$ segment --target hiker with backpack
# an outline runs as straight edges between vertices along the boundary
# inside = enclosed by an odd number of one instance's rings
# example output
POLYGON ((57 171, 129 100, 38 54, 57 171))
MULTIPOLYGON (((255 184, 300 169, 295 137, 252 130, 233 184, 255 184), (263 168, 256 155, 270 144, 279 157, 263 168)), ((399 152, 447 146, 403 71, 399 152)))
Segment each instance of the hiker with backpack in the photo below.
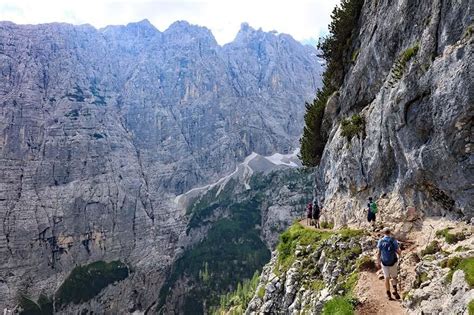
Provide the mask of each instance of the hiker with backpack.
POLYGON ((397 241, 394 237, 391 236, 391 232, 389 228, 385 228, 383 232, 384 232, 384 236, 378 242, 377 246, 378 250, 377 261, 377 266, 382 268, 383 273, 385 280, 386 293, 389 299, 392 300, 392 297, 390 289, 390 281, 392 282, 392 286, 394 291, 393 294, 396 299, 400 299, 397 288, 398 264, 398 259, 401 254, 401 250, 397 241))
POLYGON ((320 218, 320 207, 319 207, 317 199, 316 199, 312 202, 314 203, 313 210, 313 223, 316 228, 320 228, 319 220, 320 218))
POLYGON ((307 211, 307 225, 310 226, 312 225, 313 211, 312 201, 311 203, 310 201, 307 205, 306 209, 307 211))
POLYGON ((373 201, 372 197, 369 197, 368 201, 369 201, 367 206, 368 208, 368 213, 367 218, 368 222, 372 224, 373 229, 375 229, 376 213, 378 212, 377 205, 375 201, 373 201))

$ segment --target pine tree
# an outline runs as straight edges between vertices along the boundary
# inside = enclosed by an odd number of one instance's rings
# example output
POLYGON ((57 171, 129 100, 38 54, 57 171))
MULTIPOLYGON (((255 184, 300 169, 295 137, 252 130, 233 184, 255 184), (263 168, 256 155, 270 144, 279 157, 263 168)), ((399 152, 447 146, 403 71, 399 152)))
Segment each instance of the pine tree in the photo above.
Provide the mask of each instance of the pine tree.
POLYGON ((325 107, 328 99, 341 85, 350 65, 353 48, 353 41, 356 35, 357 25, 364 0, 342 0, 339 6, 334 9, 331 16, 332 20, 329 26, 329 35, 318 42, 318 48, 321 52, 320 57, 326 60, 327 67, 323 75, 323 87, 317 91, 316 97, 311 104, 306 103, 305 124, 302 138, 300 140, 301 149, 300 154, 300 158, 305 166, 313 167, 319 164, 327 139, 321 127, 323 122, 325 107))

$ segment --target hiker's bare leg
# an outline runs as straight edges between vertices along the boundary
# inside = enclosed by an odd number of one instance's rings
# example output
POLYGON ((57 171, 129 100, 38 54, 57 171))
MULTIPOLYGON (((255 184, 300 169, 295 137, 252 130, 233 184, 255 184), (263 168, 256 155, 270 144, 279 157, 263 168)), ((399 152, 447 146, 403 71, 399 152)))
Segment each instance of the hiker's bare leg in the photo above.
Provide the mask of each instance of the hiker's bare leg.
POLYGON ((392 278, 393 293, 395 298, 398 300, 400 299, 400 296, 398 292, 397 285, 397 277, 396 277, 392 278))
POLYGON ((386 291, 390 291, 390 278, 388 277, 386 278, 385 279, 385 283, 386 291))
POLYGON ((397 279, 395 278, 391 278, 391 282, 394 289, 396 290, 397 286, 397 279))

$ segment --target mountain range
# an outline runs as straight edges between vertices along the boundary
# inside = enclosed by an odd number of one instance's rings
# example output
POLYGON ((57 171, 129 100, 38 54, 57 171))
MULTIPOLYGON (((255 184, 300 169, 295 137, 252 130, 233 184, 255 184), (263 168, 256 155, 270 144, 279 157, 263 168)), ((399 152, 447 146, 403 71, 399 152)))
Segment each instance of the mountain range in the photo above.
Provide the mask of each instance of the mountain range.
POLYGON ((58 301, 56 308, 69 308, 66 288, 80 270, 74 267, 104 261, 119 261, 117 274, 123 275, 122 263, 129 268, 128 278, 114 286, 108 287, 102 298, 72 296, 75 303, 90 302, 84 309, 100 312, 117 309, 142 310, 156 302, 161 287, 171 267, 193 240, 185 237, 192 217, 182 202, 175 202, 177 196, 189 195, 188 191, 217 182, 230 174, 250 155, 291 154, 298 146, 306 101, 311 100, 320 84, 321 67, 314 48, 300 44, 289 35, 263 32, 244 23, 233 42, 220 47, 207 28, 178 21, 162 32, 146 20, 124 26, 110 26, 100 29, 87 25, 78 26, 60 23, 36 25, 19 25, 9 22, 0 22, 0 202, 2 223, 0 238, 0 304, 12 309, 21 297, 32 301, 41 296, 58 301))

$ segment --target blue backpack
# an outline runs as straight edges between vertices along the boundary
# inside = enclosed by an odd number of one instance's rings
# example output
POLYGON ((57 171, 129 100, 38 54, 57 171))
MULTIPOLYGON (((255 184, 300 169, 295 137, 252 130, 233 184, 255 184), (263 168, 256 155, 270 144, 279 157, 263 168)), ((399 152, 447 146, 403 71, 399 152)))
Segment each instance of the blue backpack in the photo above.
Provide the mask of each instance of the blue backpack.
POLYGON ((396 241, 392 238, 385 238, 381 239, 379 244, 379 248, 381 252, 381 260, 384 266, 393 266, 398 260, 397 254, 396 254, 398 247, 396 241))

